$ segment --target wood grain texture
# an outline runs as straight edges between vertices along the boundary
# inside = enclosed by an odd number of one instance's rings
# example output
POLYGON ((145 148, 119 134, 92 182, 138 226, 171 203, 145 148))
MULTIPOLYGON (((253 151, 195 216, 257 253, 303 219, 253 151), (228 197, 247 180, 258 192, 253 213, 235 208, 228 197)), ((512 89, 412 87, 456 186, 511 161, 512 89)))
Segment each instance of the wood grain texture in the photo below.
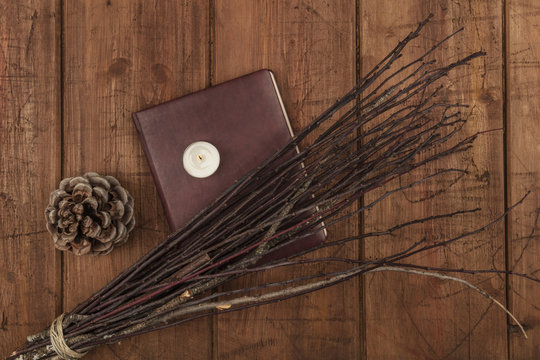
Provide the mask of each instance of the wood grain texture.
MULTIPOLYGON (((455 184, 455 178, 446 178, 400 194, 363 216, 364 231, 379 229, 412 218, 479 206, 484 210, 476 217, 463 217, 409 229, 386 241, 370 240, 363 244, 364 255, 374 259, 399 249, 426 233, 432 242, 484 224, 502 212, 505 204, 516 202, 528 189, 533 191, 524 204, 513 211, 507 223, 507 244, 503 222, 468 241, 413 259, 421 265, 505 269, 505 247, 508 251, 508 269, 535 274, 539 271, 540 135, 540 102, 536 93, 540 85, 539 5, 533 0, 410 0, 399 2, 388 0, 278 0, 274 1, 228 0, 33 0, 0 2, 0 254, 0 359, 7 355, 31 333, 43 329, 60 311, 72 308, 145 253, 168 233, 160 202, 130 117, 132 112, 264 67, 274 71, 295 131, 327 107, 428 14, 436 14, 432 23, 405 53, 408 59, 463 25, 466 30, 442 48, 436 58, 445 62, 481 48, 489 55, 445 79, 444 99, 472 104, 465 134, 506 126, 506 135, 497 132, 480 136, 473 151, 431 167, 464 165, 470 173, 455 184), (90 170, 116 176, 136 199, 137 226, 129 242, 105 257, 81 258, 65 253, 63 269, 45 227, 43 213, 50 191, 56 188, 61 177, 77 175, 90 170), (431 200, 421 199, 439 190, 445 190, 431 200), (355 67, 357 50, 360 54, 360 68, 355 67), (506 122, 502 117, 506 98, 506 122)), ((358 280, 285 302, 195 322, 95 350, 87 359, 459 359, 536 359, 540 351, 540 287, 534 283, 510 276, 507 294, 505 279, 495 276, 465 277, 503 302, 507 295, 510 308, 527 328, 529 340, 525 340, 503 313, 481 296, 458 285, 411 275, 383 273, 366 277, 364 290, 358 280)), ((357 218, 330 230, 333 239, 360 231, 357 218)), ((280 279, 298 271, 288 270, 242 279, 251 284, 263 279, 280 279)), ((319 255, 359 256, 361 249, 354 243, 338 252, 332 250, 319 255)))
MULTIPOLYGON (((106 1, 65 1, 65 122, 64 126, 65 152, 65 176, 72 176, 90 171, 114 175, 135 198, 135 215, 137 224, 129 242, 106 257, 76 257, 66 253, 64 272, 65 280, 64 305, 69 310, 100 288, 122 270, 130 265, 161 240, 168 232, 161 205, 131 118, 133 112, 205 87, 209 81, 208 74, 208 7, 205 1, 152 1, 110 0, 106 1)), ((182 327, 178 327, 125 341, 120 345, 102 347, 89 355, 88 359, 206 359, 210 357, 212 342, 211 319, 203 319, 182 327)))
POLYGON ((60 71, 59 44, 57 34, 59 27, 59 1, 1 2, 0 7, 0 212, 0 252, 2 256, 0 263, 0 358, 4 358, 12 352, 15 347, 23 343, 29 333, 39 331, 51 321, 57 308, 56 304, 59 298, 56 276, 58 262, 52 241, 45 227, 44 210, 47 205, 49 192, 55 188, 60 175, 60 126, 59 89, 60 71))
MULTIPOLYGON (((506 318, 503 312, 477 293, 464 289, 461 285, 404 274, 381 274, 366 276, 365 296, 366 346, 367 359, 506 359, 506 318)), ((489 54, 469 67, 451 73, 441 94, 443 100, 471 104, 463 136, 483 130, 502 127, 502 3, 498 1, 409 1, 400 3, 398 10, 394 1, 362 0, 360 4, 360 26, 361 71, 367 71, 402 38, 430 13, 435 14, 432 22, 410 46, 404 57, 411 59, 427 50, 436 42, 464 25, 466 30, 438 50, 435 58, 441 63, 447 63, 474 51, 484 50, 489 54)), ((429 242, 445 239, 469 229, 480 227, 503 212, 504 192, 503 135, 499 132, 480 136, 471 152, 443 160, 418 173, 426 175, 441 167, 465 167, 470 173, 456 182, 456 176, 443 177, 434 182, 401 193, 377 206, 364 217, 365 231, 380 229, 412 219, 454 211, 458 209, 482 207, 482 213, 419 226, 397 233, 395 237, 386 240, 374 239, 365 242, 365 255, 375 259, 403 249, 426 235, 429 242), (429 198, 439 191, 439 195, 429 198)), ((504 224, 501 222, 487 232, 434 252, 418 256, 409 261, 427 266, 505 269, 504 239, 504 224)), ((498 276, 477 276, 468 279, 500 300, 505 302, 505 281, 498 276)))
MULTIPOLYGON (((294 130, 301 128, 352 87, 355 81, 355 4, 350 1, 278 1, 256 2, 245 0, 224 0, 215 2, 215 11, 213 79, 218 83, 263 68, 274 70, 294 130)), ((351 359, 359 357, 360 298, 358 280, 353 280, 343 285, 280 303, 217 317, 217 346, 215 359, 351 359)), ((247 285, 266 279, 280 279, 307 271, 303 269, 296 272, 292 270, 274 271, 268 274, 247 277, 241 280, 247 285)), ((358 231, 358 223, 354 220, 329 229, 330 239, 349 236, 358 231)), ((330 250, 317 255, 339 255, 355 258, 359 255, 357 246, 352 244, 338 251, 330 250)), ((326 267, 319 267, 317 271, 323 271, 326 267)))
MULTIPOLYGON (((536 92, 540 90, 540 32, 538 25, 540 18, 540 4, 534 1, 516 1, 512 0, 507 2, 507 51, 506 55, 507 71, 507 127, 506 144, 507 154, 508 204, 518 200, 528 191, 532 191, 527 200, 510 214, 508 223, 509 269, 532 274, 537 277, 540 266, 540 151, 540 121, 540 101, 536 92)), ((537 359, 540 353, 540 289, 537 283, 517 278, 510 278, 508 295, 511 309, 527 329, 529 339, 525 339, 512 324, 509 329, 510 353, 512 359, 537 359)))

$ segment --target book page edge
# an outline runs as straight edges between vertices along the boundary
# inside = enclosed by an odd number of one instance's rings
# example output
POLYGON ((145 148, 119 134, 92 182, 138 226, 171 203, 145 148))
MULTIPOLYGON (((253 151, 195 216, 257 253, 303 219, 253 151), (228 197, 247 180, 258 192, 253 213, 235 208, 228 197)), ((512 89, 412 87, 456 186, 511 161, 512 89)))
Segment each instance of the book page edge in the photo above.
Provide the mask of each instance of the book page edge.
MULTIPOLYGON (((294 133, 287 113, 280 93, 277 84, 275 77, 272 71, 267 71, 269 72, 274 88, 276 94, 282 110, 282 112, 286 121, 287 126, 289 130, 291 137, 294 137, 294 133)), ((322 230, 324 234, 324 235, 326 239, 328 235, 328 231, 325 227, 325 223, 321 221, 321 225, 323 226, 322 230)), ((297 145, 296 148, 296 152, 299 153, 300 151, 297 145)), ((315 207, 316 211, 319 211, 319 207, 317 206, 315 207)), ((305 166, 302 162, 301 164, 302 168, 305 166)))

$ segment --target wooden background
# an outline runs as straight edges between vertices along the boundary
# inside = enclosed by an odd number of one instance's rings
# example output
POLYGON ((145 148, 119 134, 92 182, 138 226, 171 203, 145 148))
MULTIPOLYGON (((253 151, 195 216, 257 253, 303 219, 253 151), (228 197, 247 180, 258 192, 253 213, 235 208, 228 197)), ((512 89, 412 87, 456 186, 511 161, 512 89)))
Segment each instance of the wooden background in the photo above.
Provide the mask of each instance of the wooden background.
MULTIPOLYGON (((467 1, 387 0, 278 0, 274 1, 234 0, 167 1, 161 0, 50 0, 0 1, 0 357, 4 357, 28 335, 47 326, 55 316, 82 301, 153 246, 167 233, 163 212, 130 117, 132 112, 261 68, 273 69, 295 130, 300 128, 347 91, 372 65, 431 12, 434 20, 406 52, 408 57, 428 49, 436 40, 465 25, 465 31, 438 51, 436 58, 447 61, 480 48, 488 55, 450 78, 445 84, 445 97, 471 104, 466 133, 495 128, 506 129, 481 137, 472 151, 454 158, 452 164, 464 164, 471 173, 456 183, 452 178, 401 194, 330 232, 333 239, 394 224, 405 219, 463 208, 483 207, 481 214, 414 228, 387 240, 371 240, 326 252, 355 258, 383 256, 424 234, 436 239, 487 223, 530 189, 534 193, 503 222, 479 236, 416 259, 417 263, 432 266, 510 269, 535 274, 540 268, 539 208, 540 161, 540 4, 534 0, 471 0, 467 1), (137 225, 129 242, 106 257, 80 258, 55 251, 46 229, 43 213, 50 193, 63 177, 94 171, 116 176, 135 197, 137 225), (431 200, 424 200, 440 185, 445 192, 431 200)), ((467 278, 507 305, 525 325, 530 339, 526 340, 503 312, 484 298, 456 284, 404 274, 377 274, 282 303, 206 319, 97 349, 87 359, 537 359, 540 355, 540 285, 520 279, 492 275, 467 278)))

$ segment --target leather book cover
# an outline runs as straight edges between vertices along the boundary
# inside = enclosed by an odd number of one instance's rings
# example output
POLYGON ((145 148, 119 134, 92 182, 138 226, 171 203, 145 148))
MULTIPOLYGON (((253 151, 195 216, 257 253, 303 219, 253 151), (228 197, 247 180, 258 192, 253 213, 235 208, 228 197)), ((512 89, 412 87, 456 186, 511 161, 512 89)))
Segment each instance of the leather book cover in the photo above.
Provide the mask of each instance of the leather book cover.
MULTIPOLYGON (((240 178, 284 146, 291 139, 292 131, 273 74, 268 70, 261 70, 135 113, 133 118, 172 232, 177 230, 240 178), (197 178, 188 174, 183 165, 183 155, 186 148, 191 144, 198 141, 207 141, 219 150, 220 163, 215 173, 205 178, 197 178)), ((325 240, 325 232, 322 231, 301 239, 269 256, 273 259, 286 256, 319 244, 325 240)))

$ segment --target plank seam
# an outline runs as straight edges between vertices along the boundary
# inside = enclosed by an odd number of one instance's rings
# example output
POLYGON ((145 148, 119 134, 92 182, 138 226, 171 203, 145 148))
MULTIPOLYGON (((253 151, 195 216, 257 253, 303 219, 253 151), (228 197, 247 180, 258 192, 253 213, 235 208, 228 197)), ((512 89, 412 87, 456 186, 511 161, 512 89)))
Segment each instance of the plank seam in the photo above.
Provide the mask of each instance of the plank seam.
MULTIPOLYGON (((367 359, 366 332, 365 299, 364 286, 365 284, 364 277, 360 276, 358 279, 359 301, 358 308, 359 313, 358 328, 359 339, 358 342, 358 350, 361 358, 367 359)), ((361 47, 360 26, 361 12, 360 14, 361 0, 357 0, 355 3, 355 37, 356 49, 355 53, 356 57, 355 70, 356 75, 355 82, 358 83, 361 78, 361 47)), ((365 254, 364 241, 360 240, 358 243, 357 255, 359 259, 363 259, 365 254)), ((364 215, 359 213, 358 220, 358 229, 359 233, 364 233, 364 215)), ((363 207, 364 203, 363 198, 358 199, 359 207, 363 207)), ((357 132, 361 132, 360 128, 357 132)))
MULTIPOLYGON (((502 106, 503 134, 503 171, 504 177, 503 192, 504 190, 503 201, 504 209, 507 209, 509 205, 508 190, 509 186, 508 157, 508 142, 509 138, 507 133, 508 129, 508 73, 507 69, 508 59, 508 30, 507 25, 508 5, 506 0, 502 0, 502 22, 501 26, 502 30, 502 84, 503 102, 502 106)), ((505 261, 505 269, 510 271, 511 250, 509 240, 509 216, 506 216, 504 220, 505 261)), ((510 296, 510 278, 508 274, 505 275, 505 299, 507 308, 513 312, 510 296)), ((507 351, 507 359, 511 359, 510 319, 506 315, 507 321, 506 333, 507 351)))
POLYGON ((209 14, 208 13, 209 19, 209 31, 208 54, 208 86, 212 86, 214 82, 213 66, 214 58, 214 54, 215 22, 214 24, 215 16, 215 0, 208 0, 209 14))
MULTIPOLYGON (((60 132, 60 178, 63 178, 65 170, 64 167, 65 154, 64 141, 64 77, 65 69, 64 28, 64 0, 59 0, 58 6, 59 12, 59 22, 57 38, 59 41, 59 80, 58 88, 59 94, 59 110, 60 132)), ((56 308, 56 316, 64 312, 64 260, 64 253, 61 251, 55 250, 56 255, 55 256, 57 267, 56 271, 57 291, 58 296, 56 308)))

